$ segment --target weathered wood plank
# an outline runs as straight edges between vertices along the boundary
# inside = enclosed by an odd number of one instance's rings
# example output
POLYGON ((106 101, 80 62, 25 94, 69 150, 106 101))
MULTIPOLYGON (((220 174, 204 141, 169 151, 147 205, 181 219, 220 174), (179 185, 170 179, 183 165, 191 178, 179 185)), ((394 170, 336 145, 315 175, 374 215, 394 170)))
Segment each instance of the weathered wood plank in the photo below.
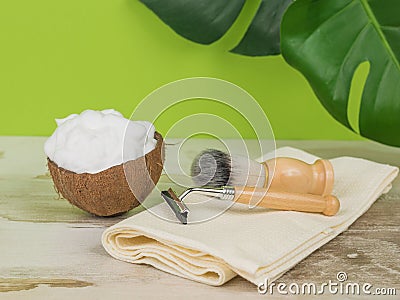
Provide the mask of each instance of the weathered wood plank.
POLYGON ((93 284, 88 283, 83 281, 68 279, 45 279, 39 278, 35 279, 21 278, 23 279, 17 278, 2 278, 0 284, 0 292, 6 292, 17 291, 30 290, 36 288, 40 285, 46 285, 50 287, 62 287, 71 288, 92 286, 93 284))
MULTIPOLYGON (((59 299, 75 297, 90 298, 108 297, 167 298, 218 298, 241 299, 245 297, 259 297, 255 287, 244 279, 237 277, 222 287, 214 288, 173 276, 150 267, 133 265, 115 260, 106 254, 100 243, 100 236, 104 228, 142 210, 138 208, 125 215, 114 218, 98 218, 81 211, 57 196, 47 172, 42 146, 45 138, 0 137, 0 299, 42 299, 48 296, 59 299)), ((368 282, 375 286, 400 288, 400 213, 400 179, 396 179, 390 193, 381 197, 374 205, 345 232, 312 254, 278 280, 288 284, 292 282, 301 283, 307 282, 322 283, 330 279, 335 280, 338 271, 346 272, 350 281, 363 283, 368 282)), ((327 158, 345 155, 355 156, 400 166, 400 150, 369 142, 313 141, 279 141, 278 146, 288 145, 304 149, 314 154, 327 158)), ((183 165, 187 165, 199 149, 194 146, 184 149, 183 165)), ((160 183, 167 186, 169 182, 163 177, 160 183)), ((212 142, 202 141, 208 147, 212 147, 212 142)))

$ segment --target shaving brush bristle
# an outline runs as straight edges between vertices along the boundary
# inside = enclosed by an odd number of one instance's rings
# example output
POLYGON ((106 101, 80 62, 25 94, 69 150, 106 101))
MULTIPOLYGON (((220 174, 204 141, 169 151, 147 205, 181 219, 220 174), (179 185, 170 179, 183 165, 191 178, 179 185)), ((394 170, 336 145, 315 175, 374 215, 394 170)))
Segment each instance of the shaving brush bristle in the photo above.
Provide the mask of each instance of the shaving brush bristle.
POLYGON ((200 186, 220 187, 223 186, 256 186, 260 187, 265 186, 266 177, 266 173, 263 165, 246 157, 237 155, 230 155, 222 151, 214 149, 207 149, 198 154, 193 161, 191 168, 191 175, 195 185, 200 186))
POLYGON ((226 153, 218 150, 212 149, 207 149, 198 154, 193 161, 191 168, 191 176, 196 186, 205 186, 218 187, 228 185, 229 180, 231 173, 231 160, 230 156, 226 153))

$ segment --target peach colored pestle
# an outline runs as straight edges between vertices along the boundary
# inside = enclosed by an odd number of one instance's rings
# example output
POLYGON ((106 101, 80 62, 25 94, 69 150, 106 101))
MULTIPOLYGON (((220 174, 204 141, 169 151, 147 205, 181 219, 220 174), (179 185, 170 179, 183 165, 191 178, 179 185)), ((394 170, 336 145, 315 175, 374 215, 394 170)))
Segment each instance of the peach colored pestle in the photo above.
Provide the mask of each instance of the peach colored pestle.
MULTIPOLYGON (((292 158, 281 157, 269 160, 263 163, 266 168, 266 174, 270 176, 270 170, 274 170, 271 183, 269 187, 270 191, 281 191, 298 193, 321 195, 329 195, 332 193, 334 180, 334 174, 332 164, 327 160, 318 160, 313 164, 308 164, 300 160, 292 158)), ((270 180, 269 176, 265 177, 270 180)))
POLYGON ((334 195, 326 195, 324 196, 312 194, 296 193, 272 191, 264 188, 250 187, 235 187, 235 194, 234 201, 244 204, 249 204, 251 198, 259 201, 257 205, 258 206, 272 209, 298 211, 304 212, 321 213, 327 216, 332 216, 336 214, 340 207, 340 202, 334 195))

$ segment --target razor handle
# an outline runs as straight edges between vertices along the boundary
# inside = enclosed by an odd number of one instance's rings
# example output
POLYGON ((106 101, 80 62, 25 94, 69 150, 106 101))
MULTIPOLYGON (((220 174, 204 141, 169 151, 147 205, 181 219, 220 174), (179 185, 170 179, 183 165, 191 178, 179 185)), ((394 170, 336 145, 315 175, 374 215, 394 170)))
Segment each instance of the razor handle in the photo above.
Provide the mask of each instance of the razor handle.
POLYGON ((321 213, 327 216, 333 216, 339 211, 340 205, 339 199, 332 195, 326 195, 324 196, 312 194, 271 191, 264 188, 252 187, 244 186, 246 187, 234 187, 234 197, 233 201, 244 204, 254 203, 258 203, 257 206, 271 209, 282 210, 306 212, 317 213, 321 213))

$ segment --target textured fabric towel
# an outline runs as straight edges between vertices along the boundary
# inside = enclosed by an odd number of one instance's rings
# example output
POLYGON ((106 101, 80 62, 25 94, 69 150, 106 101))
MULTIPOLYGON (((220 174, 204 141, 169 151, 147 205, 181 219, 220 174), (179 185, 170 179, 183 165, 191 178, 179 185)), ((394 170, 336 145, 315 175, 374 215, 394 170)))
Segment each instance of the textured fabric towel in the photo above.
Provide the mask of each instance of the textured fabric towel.
MULTIPOLYGON (((224 284, 238 274, 254 284, 262 283, 267 278, 271 283, 307 256, 345 230, 370 207, 381 194, 388 192, 394 179, 398 173, 398 168, 352 157, 340 157, 331 160, 335 174, 334 194, 341 200, 341 209, 335 217, 328 217, 318 214, 257 209, 251 211, 244 205, 237 204, 221 215, 209 221, 198 224, 183 225, 165 221, 146 211, 133 216, 109 228, 103 233, 102 240, 103 246, 109 254, 117 259, 138 264, 148 264, 166 272, 200 282, 216 286, 224 284)), ((285 156, 297 158, 310 163, 314 162, 317 157, 297 149, 287 147, 276 150, 276 156, 285 156)), ((271 155, 265 155, 260 161, 268 159, 271 155)))

